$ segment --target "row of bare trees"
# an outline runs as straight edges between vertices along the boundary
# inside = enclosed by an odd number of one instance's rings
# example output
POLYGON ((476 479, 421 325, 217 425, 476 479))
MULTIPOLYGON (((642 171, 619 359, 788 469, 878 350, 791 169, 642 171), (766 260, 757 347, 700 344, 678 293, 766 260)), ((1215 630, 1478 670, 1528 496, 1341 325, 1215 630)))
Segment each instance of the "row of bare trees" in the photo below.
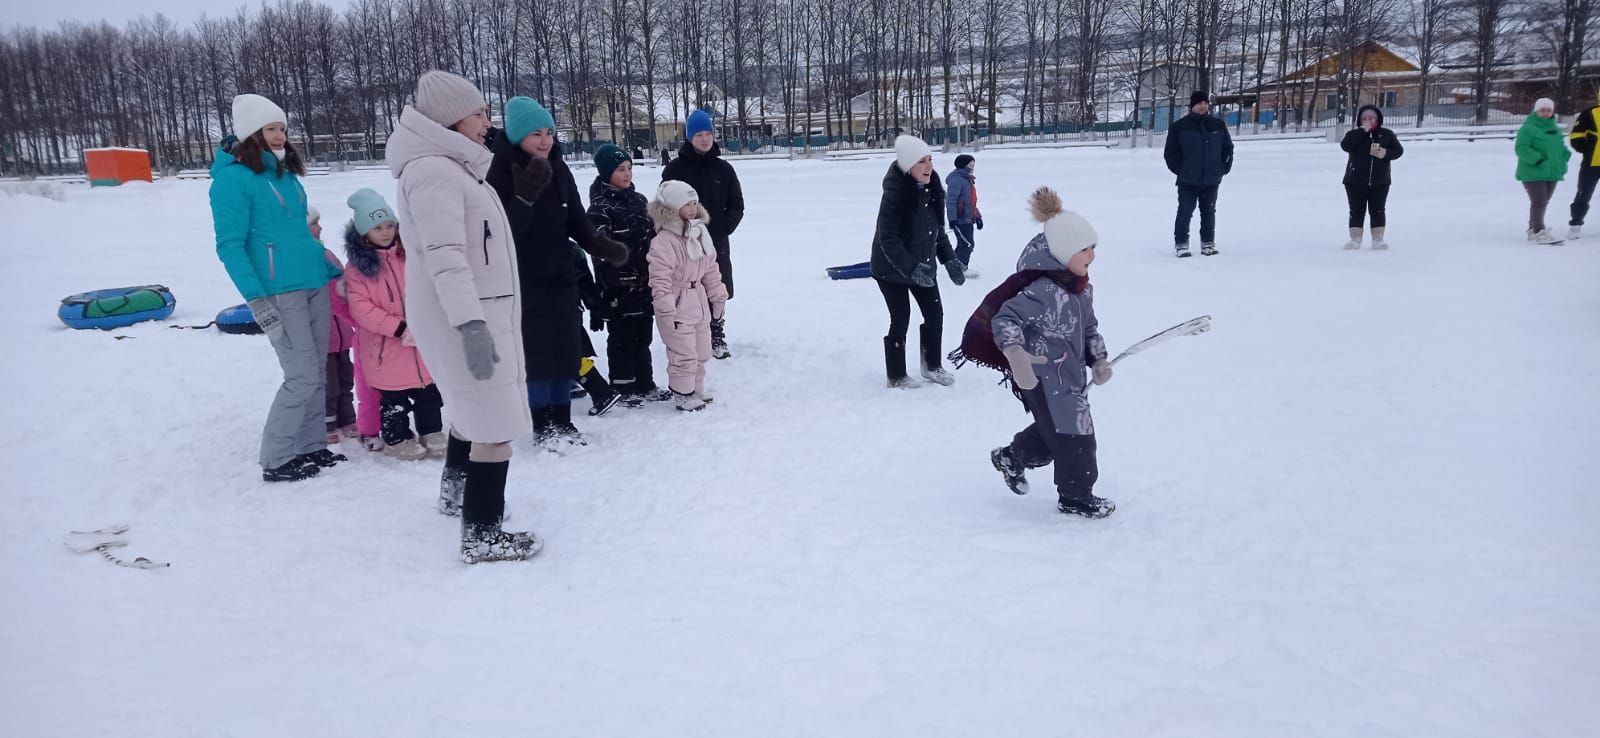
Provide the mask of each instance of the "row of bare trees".
MULTIPOLYGON (((1311 124, 1331 110, 1341 119, 1361 101, 1368 74, 1363 46, 1372 41, 1400 50, 1419 67, 1423 91, 1439 76, 1458 78, 1468 69, 1481 117, 1487 114, 1493 85, 1533 58, 1553 70, 1555 95, 1566 114, 1588 99, 1582 70, 1596 0, 934 0, 916 3, 858 0, 355 0, 341 13, 310 0, 278 0, 277 4, 183 25, 159 15, 116 28, 106 23, 65 23, 53 29, 18 28, 0 35, 0 174, 76 168, 81 148, 124 144, 148 148, 162 169, 204 164, 229 121, 231 96, 256 91, 282 103, 311 158, 375 158, 419 75, 429 68, 453 69, 478 83, 495 107, 516 93, 544 100, 578 142, 607 139, 651 147, 668 144, 665 124, 707 105, 720 114, 724 135, 737 139, 823 136, 874 141, 906 128, 933 138, 1001 126, 1056 130, 1130 119, 1135 109, 1182 108, 1188 87, 1245 92, 1308 66, 1316 71, 1311 85, 1240 100, 1274 112, 1279 126, 1311 124), (1168 85, 1153 81, 1164 68, 1168 85), (1340 105, 1318 104, 1332 94, 1340 105)), ((1424 93, 1416 100, 1418 120, 1429 101, 1424 93)))

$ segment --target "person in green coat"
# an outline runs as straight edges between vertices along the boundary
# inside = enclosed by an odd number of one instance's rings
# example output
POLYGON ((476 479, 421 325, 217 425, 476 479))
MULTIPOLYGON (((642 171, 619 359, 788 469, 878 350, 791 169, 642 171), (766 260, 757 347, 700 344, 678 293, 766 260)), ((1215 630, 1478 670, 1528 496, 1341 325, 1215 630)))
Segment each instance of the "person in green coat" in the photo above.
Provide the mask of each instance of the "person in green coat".
POLYGON ((1550 98, 1541 98, 1520 128, 1515 140, 1515 150, 1517 158, 1516 178, 1522 182, 1530 200, 1530 214, 1527 236, 1529 242, 1553 245, 1563 242, 1546 227, 1545 214, 1557 185, 1566 175, 1570 153, 1565 144, 1565 139, 1555 119, 1555 104, 1550 98))
POLYGON ((312 235, 308 226, 306 193, 299 180, 305 167, 287 136, 287 117, 280 107, 260 95, 243 94, 233 100, 234 135, 225 140, 216 155, 209 194, 218 257, 275 351, 284 375, 263 429, 260 457, 264 481, 297 481, 316 475, 321 469, 347 459, 327 449, 325 426, 325 371, 331 316, 328 282, 342 272, 324 257, 323 245, 312 235))

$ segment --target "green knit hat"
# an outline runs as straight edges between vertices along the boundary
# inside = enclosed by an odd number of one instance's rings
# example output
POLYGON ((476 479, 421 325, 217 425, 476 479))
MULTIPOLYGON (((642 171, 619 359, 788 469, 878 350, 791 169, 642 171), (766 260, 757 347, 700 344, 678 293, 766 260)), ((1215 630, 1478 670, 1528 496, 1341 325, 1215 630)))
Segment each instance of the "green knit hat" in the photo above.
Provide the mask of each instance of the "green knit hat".
POLYGON ((347 203, 353 210, 353 224, 357 232, 363 237, 374 228, 384 223, 397 221, 392 211, 382 196, 371 188, 363 188, 348 196, 347 203))
POLYGON ((505 108, 505 134, 512 144, 520 144, 522 140, 532 133, 541 129, 549 129, 554 132, 555 124, 552 114, 536 100, 525 96, 516 96, 507 101, 505 108))
POLYGON ((632 158, 628 153, 616 145, 607 143, 599 147, 594 154, 594 161, 600 177, 603 181, 609 182, 613 173, 624 162, 631 162, 632 158))

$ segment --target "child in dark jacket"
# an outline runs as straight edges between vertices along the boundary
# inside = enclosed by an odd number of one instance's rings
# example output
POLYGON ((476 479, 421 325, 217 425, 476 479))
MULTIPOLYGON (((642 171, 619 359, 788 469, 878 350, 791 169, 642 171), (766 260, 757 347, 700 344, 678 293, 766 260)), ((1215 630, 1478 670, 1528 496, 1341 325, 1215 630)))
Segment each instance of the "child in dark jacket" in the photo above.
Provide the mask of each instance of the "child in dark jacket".
POLYGON ((1032 212, 1044 229, 1028 243, 1019 259, 1018 273, 988 297, 980 310, 993 309, 990 325, 994 344, 1001 352, 1012 384, 1033 416, 1035 422, 1015 436, 1011 444, 993 451, 990 459, 1015 494, 1028 492, 1024 470, 1054 463, 1059 512, 1100 519, 1114 512, 1115 504, 1092 493, 1098 477, 1095 432, 1086 393, 1089 373, 1095 385, 1108 382, 1112 372, 1094 312, 1087 271, 1094 258, 1098 235, 1083 216, 1063 210, 1058 195, 1042 187, 1032 195, 1032 212), (991 300, 1005 300, 991 307, 991 300))
POLYGON ((647 257, 655 230, 649 214, 647 197, 636 191, 632 181, 633 162, 620 148, 606 144, 596 151, 595 160, 598 173, 590 188, 588 215, 596 230, 627 246, 629 253, 627 264, 619 268, 597 258, 594 264, 600 300, 591 313, 591 327, 601 326, 608 331, 607 352, 611 386, 621 394, 623 404, 636 408, 647 402, 660 402, 672 399, 671 392, 656 385, 653 378, 651 347, 654 325, 647 257))

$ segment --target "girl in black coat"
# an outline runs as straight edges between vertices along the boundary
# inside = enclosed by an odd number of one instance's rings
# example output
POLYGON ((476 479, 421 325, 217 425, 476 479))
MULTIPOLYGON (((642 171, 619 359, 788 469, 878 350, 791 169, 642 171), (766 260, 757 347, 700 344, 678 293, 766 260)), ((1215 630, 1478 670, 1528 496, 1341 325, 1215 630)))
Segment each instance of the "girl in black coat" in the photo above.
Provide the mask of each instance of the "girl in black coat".
POLYGON ((936 280, 935 259, 944 265, 953 283, 963 285, 966 276, 944 230, 944 190, 933 171, 931 150, 918 138, 902 135, 896 139, 896 160, 885 174, 872 248, 871 272, 883 295, 890 314, 890 329, 884 340, 887 380, 891 388, 912 388, 920 385, 906 374, 905 348, 910 316, 910 299, 915 298, 924 319, 921 329, 922 378, 947 386, 954 383, 954 377, 941 367, 942 306, 936 280))
POLYGON ((495 155, 486 179, 499 195, 512 228, 523 304, 522 326, 530 403, 536 437, 542 445, 562 441, 576 445, 585 443, 571 420, 570 387, 580 373, 583 350, 579 328, 581 316, 578 280, 573 268, 572 241, 590 254, 619 265, 627 261, 627 247, 595 232, 587 217, 571 171, 563 161, 549 113, 529 98, 517 97, 507 102, 505 130, 493 132, 490 147, 495 155))
POLYGON ((1361 247, 1365 217, 1370 213, 1374 250, 1388 249, 1384 237, 1386 226, 1386 202, 1390 184, 1390 162, 1401 157, 1404 150, 1393 131, 1382 126, 1383 116, 1379 108, 1370 105, 1360 108, 1357 117, 1358 127, 1346 134, 1340 145, 1349 156, 1343 181, 1349 204, 1349 240, 1344 248, 1354 250, 1361 247))

